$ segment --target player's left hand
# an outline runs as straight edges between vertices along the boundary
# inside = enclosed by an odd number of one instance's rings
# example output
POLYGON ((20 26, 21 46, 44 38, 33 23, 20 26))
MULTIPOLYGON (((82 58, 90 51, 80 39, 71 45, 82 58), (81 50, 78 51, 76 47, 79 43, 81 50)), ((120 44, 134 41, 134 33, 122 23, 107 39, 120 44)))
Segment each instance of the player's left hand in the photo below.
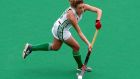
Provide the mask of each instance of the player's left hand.
POLYGON ((95 25, 97 30, 98 28, 98 31, 101 27, 102 26, 100 20, 96 20, 96 24, 95 25))

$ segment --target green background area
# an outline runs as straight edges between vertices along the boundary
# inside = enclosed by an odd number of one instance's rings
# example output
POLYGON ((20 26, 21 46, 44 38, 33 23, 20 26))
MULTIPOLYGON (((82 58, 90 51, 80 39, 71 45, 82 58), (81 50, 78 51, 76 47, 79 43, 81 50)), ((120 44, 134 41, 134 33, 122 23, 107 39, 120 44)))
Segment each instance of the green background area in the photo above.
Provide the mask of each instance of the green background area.
MULTIPOLYGON (((68 0, 9 0, 0 0, 0 79, 76 79, 76 64, 72 56, 72 49, 64 44, 60 50, 56 52, 34 52, 25 60, 22 59, 22 51, 26 42, 28 42, 34 45, 47 42, 52 42, 53 38, 51 31, 52 26, 55 21, 63 12, 69 5, 68 0)), ((140 9, 139 11, 140 5, 138 0, 86 0, 85 2, 91 5, 99 7, 103 10, 103 16, 101 21, 103 26, 100 31, 93 49, 93 51, 89 61, 88 66, 91 66, 93 68, 93 72, 84 74, 84 79, 140 79, 140 49, 139 51, 140 39, 139 25, 140 9)), ((89 41, 91 41, 95 30, 94 26, 96 18, 96 14, 91 12, 86 12, 83 17, 82 21, 79 24, 83 32, 89 41)), ((82 55, 82 60, 84 61, 87 51, 87 47, 85 43, 81 40, 75 30, 73 28, 70 30, 72 34, 79 43, 81 48, 80 51, 82 55)))

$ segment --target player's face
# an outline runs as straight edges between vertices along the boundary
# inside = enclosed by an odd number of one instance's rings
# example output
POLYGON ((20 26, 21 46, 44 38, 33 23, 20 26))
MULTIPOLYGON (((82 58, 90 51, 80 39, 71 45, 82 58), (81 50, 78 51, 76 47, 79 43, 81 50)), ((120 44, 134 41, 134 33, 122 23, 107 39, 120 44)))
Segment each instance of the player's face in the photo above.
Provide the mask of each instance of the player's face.
POLYGON ((72 7, 74 3, 75 5, 76 0, 69 0, 69 1, 71 5, 72 7))
POLYGON ((76 10, 78 14, 82 14, 84 11, 84 4, 82 3, 80 4, 76 7, 76 10))

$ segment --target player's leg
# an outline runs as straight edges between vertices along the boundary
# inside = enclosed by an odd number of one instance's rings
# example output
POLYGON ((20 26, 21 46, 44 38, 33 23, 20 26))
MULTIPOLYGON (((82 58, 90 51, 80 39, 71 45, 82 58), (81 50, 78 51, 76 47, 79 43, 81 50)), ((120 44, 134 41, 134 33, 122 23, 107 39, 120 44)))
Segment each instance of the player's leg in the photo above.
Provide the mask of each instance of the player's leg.
POLYGON ((54 40, 52 44, 50 43, 46 43, 38 45, 32 45, 27 43, 25 46, 23 53, 23 56, 24 60, 32 51, 47 51, 54 50, 54 51, 58 50, 61 46, 63 42, 55 38, 54 39, 54 40))
MULTIPOLYGON (((81 60, 81 55, 79 51, 80 47, 77 41, 71 36, 65 41, 66 44, 70 46, 73 50, 73 56, 76 61, 78 65, 78 69, 76 70, 81 71, 81 66, 82 68, 83 64, 81 60)), ((92 70, 92 68, 88 67, 86 67, 86 71, 91 72, 92 70)))
POLYGON ((65 43, 73 49, 73 56, 76 61, 78 65, 78 68, 81 68, 83 64, 82 63, 81 59, 81 55, 79 51, 80 47, 77 41, 71 36, 66 40, 65 39, 65 43))
POLYGON ((61 46, 63 42, 55 38, 54 37, 53 43, 46 43, 34 46, 33 45, 31 50, 34 51, 48 51, 52 50, 57 51, 61 46))
POLYGON ((63 43, 62 41, 55 38, 54 39, 54 40, 50 49, 56 51, 60 49, 63 43))

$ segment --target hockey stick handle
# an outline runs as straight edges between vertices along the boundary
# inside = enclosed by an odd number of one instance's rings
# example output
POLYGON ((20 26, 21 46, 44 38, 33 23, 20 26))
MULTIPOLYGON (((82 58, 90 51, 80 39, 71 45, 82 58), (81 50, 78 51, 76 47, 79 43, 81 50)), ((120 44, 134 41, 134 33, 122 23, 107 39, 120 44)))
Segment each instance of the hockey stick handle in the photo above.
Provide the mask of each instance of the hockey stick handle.
MULTIPOLYGON (((82 75, 83 76, 85 72, 85 68, 88 62, 91 52, 92 51, 88 51, 84 64, 82 67, 82 70, 80 74, 78 74, 78 79, 82 79, 82 75)), ((96 38, 98 34, 98 30, 97 28, 94 34, 94 37, 93 37, 91 45, 92 47, 92 49, 96 40, 96 38)))
MULTIPOLYGON (((94 34, 94 36, 91 43, 92 49, 93 47, 95 42, 98 34, 98 30, 97 28, 94 34)), ((89 57, 91 53, 91 51, 88 51, 84 64, 85 65, 87 65, 89 58, 89 57)))
POLYGON ((96 29, 93 39, 91 45, 93 47, 97 37, 98 33, 98 29, 96 29))

